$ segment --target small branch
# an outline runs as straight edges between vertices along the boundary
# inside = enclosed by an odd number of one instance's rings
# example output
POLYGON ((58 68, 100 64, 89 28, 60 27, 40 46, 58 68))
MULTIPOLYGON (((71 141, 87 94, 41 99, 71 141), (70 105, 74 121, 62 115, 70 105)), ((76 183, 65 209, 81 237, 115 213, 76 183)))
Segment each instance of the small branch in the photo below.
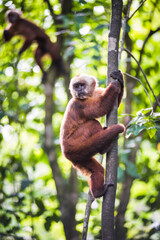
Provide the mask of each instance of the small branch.
POLYGON ((44 2, 46 2, 50 11, 50 13, 54 22, 56 21, 56 16, 53 11, 53 9, 51 5, 49 0, 44 0, 44 2))
MULTIPOLYGON (((150 101, 151 107, 153 109, 153 105, 149 95, 141 80, 135 77, 134 77, 131 75, 127 73, 123 73, 124 75, 129 76, 129 77, 134 79, 140 82, 144 89, 150 101)), ((152 111, 153 114, 153 110, 152 111)))
MULTIPOLYGON (((91 194, 91 193, 89 190, 88 197, 86 207, 84 219, 83 226, 83 231, 81 240, 86 240, 87 238, 88 226, 91 209, 91 206, 94 200, 95 200, 91 194)), ((103 157, 103 155, 100 155, 100 157, 99 162, 102 163, 103 157)))
POLYGON ((147 1, 145 0, 143 1, 142 1, 138 8, 132 13, 128 20, 130 20, 140 8, 144 3, 145 2, 147 1))
MULTIPOLYGON (((153 106, 153 111, 155 112, 157 107, 159 106, 156 101, 153 106)), ((158 99, 160 103, 160 93, 157 98, 158 98, 158 99)))
POLYGON ((128 2, 127 9, 127 13, 124 17, 122 25, 122 35, 120 43, 121 43, 119 53, 118 60, 120 66, 120 64, 121 56, 124 43, 125 36, 126 30, 126 25, 129 18, 130 9, 132 1, 133 0, 129 0, 128 2))
POLYGON ((94 199, 91 194, 89 190, 88 197, 86 207, 84 219, 83 226, 83 231, 81 240, 86 240, 87 238, 88 226, 91 209, 91 206, 94 200, 94 199))
POLYGON ((157 98, 148 80, 145 73, 144 72, 141 66, 138 61, 128 49, 123 48, 122 50, 126 51, 129 55, 130 53, 130 55, 136 62, 143 75, 145 79, 147 84, 148 84, 148 86, 152 93, 159 107, 160 105, 160 103, 159 103, 157 98))
POLYGON ((157 29, 153 31, 154 30, 150 30, 150 31, 148 35, 143 43, 142 49, 141 49, 140 53, 139 64, 141 64, 142 57, 144 50, 146 44, 150 37, 157 32, 160 31, 160 27, 157 28, 157 29))

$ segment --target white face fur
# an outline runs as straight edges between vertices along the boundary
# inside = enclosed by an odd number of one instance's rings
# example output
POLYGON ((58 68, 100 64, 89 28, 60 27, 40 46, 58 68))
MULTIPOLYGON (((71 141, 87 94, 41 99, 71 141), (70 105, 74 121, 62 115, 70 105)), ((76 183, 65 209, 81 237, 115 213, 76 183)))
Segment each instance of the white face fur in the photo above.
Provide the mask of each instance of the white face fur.
POLYGON ((73 97, 80 99, 86 99, 87 97, 91 97, 94 91, 95 87, 98 87, 98 80, 93 76, 85 74, 81 74, 72 78, 70 82, 69 88, 71 93, 73 97), (82 90, 80 92, 74 87, 78 84, 82 84, 82 90))

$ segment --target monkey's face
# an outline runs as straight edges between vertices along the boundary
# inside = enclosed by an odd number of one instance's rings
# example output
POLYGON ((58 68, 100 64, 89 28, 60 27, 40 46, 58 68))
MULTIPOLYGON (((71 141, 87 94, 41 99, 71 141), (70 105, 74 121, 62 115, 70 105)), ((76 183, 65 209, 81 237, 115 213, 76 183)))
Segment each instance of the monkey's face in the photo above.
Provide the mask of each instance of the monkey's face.
POLYGON ((70 86, 69 88, 71 93, 74 98, 77 98, 83 100, 87 98, 92 96, 95 89, 96 83, 96 79, 92 76, 84 75, 78 75, 71 79, 70 86))
POLYGON ((73 85, 74 95, 77 97, 75 98, 84 99, 87 97, 87 89, 88 87, 84 81, 80 81, 78 82, 73 85))
POLYGON ((6 42, 10 40, 11 39, 13 35, 10 31, 5 29, 3 33, 3 37, 6 42))

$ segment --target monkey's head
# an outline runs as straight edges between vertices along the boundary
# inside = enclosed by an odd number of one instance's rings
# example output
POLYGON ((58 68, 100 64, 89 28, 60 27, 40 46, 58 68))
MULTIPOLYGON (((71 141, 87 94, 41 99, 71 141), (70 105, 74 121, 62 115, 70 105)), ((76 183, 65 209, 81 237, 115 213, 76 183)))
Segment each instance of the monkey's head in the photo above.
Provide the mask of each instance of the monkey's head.
POLYGON ((14 10, 8 10, 6 13, 6 20, 11 23, 13 24, 17 22, 21 17, 22 13, 20 11, 14 10))
POLYGON ((6 18, 7 22, 9 22, 8 26, 4 30, 3 35, 3 39, 4 37, 5 42, 9 41, 14 35, 16 31, 17 25, 16 27, 17 23, 21 17, 21 12, 20 12, 16 10, 8 10, 6 13, 6 18))
POLYGON ((69 87, 71 94, 74 98, 77 98, 83 100, 89 97, 92 97, 93 94, 95 89, 98 85, 98 83, 97 79, 93 76, 88 75, 84 74, 81 74, 76 76, 71 79, 69 87))

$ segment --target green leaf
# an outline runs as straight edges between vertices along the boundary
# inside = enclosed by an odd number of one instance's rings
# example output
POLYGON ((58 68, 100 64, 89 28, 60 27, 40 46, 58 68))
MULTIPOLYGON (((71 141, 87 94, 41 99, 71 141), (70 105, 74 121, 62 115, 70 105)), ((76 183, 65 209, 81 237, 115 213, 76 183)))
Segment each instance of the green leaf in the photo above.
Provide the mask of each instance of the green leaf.
POLYGON ((139 173, 138 175, 137 169, 135 164, 127 160, 126 163, 126 170, 129 175, 135 178, 139 178, 139 173))
POLYGON ((148 131, 147 132, 150 138, 153 138, 155 135, 157 131, 157 129, 155 128, 150 128, 146 130, 148 131))
POLYGON ((131 28, 130 27, 128 23, 126 25, 126 32, 129 33, 131 28))
POLYGON ((118 167, 118 182, 123 182, 124 178, 124 170, 122 168, 118 167))
POLYGON ((25 190, 25 188, 26 188, 32 184, 34 182, 29 180, 29 179, 24 179, 23 181, 22 179, 21 186, 21 191, 25 190))
POLYGON ((137 124, 135 124, 133 125, 127 129, 126 134, 126 138, 128 138, 133 134, 136 136, 142 131, 147 128, 145 125, 141 125, 141 126, 137 124))
POLYGON ((142 126, 139 125, 135 125, 135 129, 134 133, 136 137, 139 133, 145 129, 146 129, 146 126, 142 125, 142 126))
POLYGON ((108 28, 108 30, 110 25, 108 24, 100 24, 94 29, 95 31, 108 28))
POLYGON ((147 109, 143 109, 139 112, 142 112, 144 115, 150 112, 151 110, 152 112, 152 108, 145 108, 147 109))

